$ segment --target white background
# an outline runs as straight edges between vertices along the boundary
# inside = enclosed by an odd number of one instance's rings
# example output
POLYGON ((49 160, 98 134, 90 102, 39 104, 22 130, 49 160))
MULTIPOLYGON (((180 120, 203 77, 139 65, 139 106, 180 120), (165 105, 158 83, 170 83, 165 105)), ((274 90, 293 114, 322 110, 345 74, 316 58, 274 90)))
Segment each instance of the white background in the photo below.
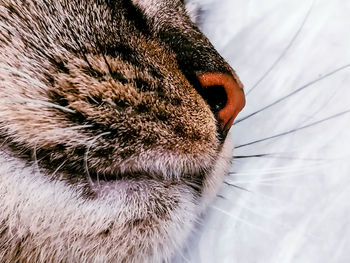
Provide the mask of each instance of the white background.
POLYGON ((236 147, 235 156, 270 154, 262 157, 238 158, 233 160, 232 173, 225 180, 239 187, 223 185, 220 196, 211 206, 198 227, 198 233, 192 237, 185 250, 179 254, 178 262, 194 262, 283 263, 287 262, 300 263, 346 263, 350 262, 350 113, 326 120, 330 117, 350 109, 350 29, 350 0, 197 0, 202 9, 202 29, 219 51, 235 69, 244 84, 247 95, 247 106, 237 119, 241 119, 295 91, 295 94, 264 110, 236 124, 232 129, 236 147), (244 146, 248 143, 286 132, 285 135, 244 146), (294 132, 298 127, 303 129, 294 132))

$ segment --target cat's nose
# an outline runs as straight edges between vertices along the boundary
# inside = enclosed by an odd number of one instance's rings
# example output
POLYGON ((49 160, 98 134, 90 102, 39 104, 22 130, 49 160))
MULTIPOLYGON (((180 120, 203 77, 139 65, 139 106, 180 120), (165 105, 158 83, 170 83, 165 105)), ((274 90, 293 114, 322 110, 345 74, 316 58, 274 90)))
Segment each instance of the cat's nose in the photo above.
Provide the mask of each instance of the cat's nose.
POLYGON ((223 130, 228 131, 232 125, 235 118, 245 105, 245 97, 242 85, 238 78, 239 77, 235 78, 229 74, 219 73, 205 73, 197 76, 200 83, 202 87, 201 94, 217 116, 220 125, 223 130))

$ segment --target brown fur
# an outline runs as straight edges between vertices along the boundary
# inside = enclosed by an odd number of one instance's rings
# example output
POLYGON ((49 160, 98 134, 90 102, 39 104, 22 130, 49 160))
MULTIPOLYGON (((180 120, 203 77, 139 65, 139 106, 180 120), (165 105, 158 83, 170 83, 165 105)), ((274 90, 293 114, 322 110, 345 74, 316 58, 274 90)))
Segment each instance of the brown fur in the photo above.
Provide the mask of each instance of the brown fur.
POLYGON ((196 75, 202 71, 234 73, 190 20, 180 2, 157 1, 27 0, 0 0, 0 129, 2 144, 1 150, 3 167, 0 173, 0 192, 4 197, 1 204, 0 253, 4 262, 135 262, 168 260, 185 239, 204 201, 213 195, 228 165, 229 151, 224 151, 215 117, 209 106, 196 90, 196 75), (22 181, 28 183, 28 191, 22 181))

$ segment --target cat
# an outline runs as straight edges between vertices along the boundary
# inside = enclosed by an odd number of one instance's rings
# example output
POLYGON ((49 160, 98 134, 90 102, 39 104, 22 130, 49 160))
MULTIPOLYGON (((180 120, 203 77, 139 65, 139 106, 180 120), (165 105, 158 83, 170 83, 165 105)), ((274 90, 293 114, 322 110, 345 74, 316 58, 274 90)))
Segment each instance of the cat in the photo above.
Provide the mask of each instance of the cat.
POLYGON ((216 194, 231 161, 233 142, 227 134, 236 116, 245 104, 243 87, 234 71, 215 49, 188 15, 183 1, 144 0, 0 0, 0 197, 0 262, 168 262, 181 247, 191 232, 196 218, 216 194))

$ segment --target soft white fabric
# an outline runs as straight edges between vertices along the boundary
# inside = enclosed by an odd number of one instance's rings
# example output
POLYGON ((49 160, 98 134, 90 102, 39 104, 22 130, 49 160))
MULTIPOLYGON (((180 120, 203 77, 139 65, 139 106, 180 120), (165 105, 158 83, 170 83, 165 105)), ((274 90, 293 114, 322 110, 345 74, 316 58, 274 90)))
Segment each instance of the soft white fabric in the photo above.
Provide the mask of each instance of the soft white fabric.
POLYGON ((247 94, 247 105, 238 120, 294 92, 295 94, 271 107, 235 125, 233 131, 237 148, 235 156, 262 154, 272 154, 264 157, 235 159, 231 171, 235 172, 225 180, 239 187, 223 185, 220 195, 208 210, 196 236, 191 239, 187 248, 179 257, 180 262, 296 263, 343 263, 350 262, 350 222, 350 113, 341 115, 333 119, 324 120, 350 109, 350 18, 350 1, 344 0, 297 0, 293 1, 287 0, 197 0, 202 9, 202 28, 221 53, 236 70, 245 86, 247 94), (286 132, 287 134, 247 146, 239 146, 286 132), (325 120, 311 127, 306 126, 325 120), (303 127, 300 131, 291 131, 303 127), (299 89, 308 84, 304 89, 299 89))

